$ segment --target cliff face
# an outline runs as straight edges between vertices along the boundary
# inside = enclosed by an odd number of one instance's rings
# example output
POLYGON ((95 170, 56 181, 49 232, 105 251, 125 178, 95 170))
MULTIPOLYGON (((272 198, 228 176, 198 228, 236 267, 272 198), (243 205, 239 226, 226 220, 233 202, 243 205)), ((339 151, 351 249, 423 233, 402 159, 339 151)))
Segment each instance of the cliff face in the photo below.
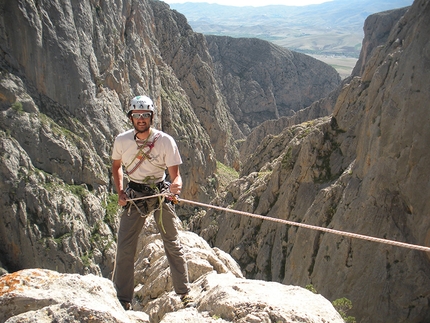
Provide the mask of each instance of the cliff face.
MULTIPOLYGON (((181 170, 185 184, 183 197, 205 202, 216 196, 216 160, 238 167, 242 161, 242 176, 214 203, 269 216, 424 245, 429 241, 428 192, 429 156, 427 147, 429 112, 429 35, 430 7, 428 1, 417 1, 391 30, 384 44, 377 46, 370 41, 355 78, 349 79, 323 99, 315 97, 311 85, 315 78, 319 79, 315 92, 328 93, 338 78, 330 73, 327 82, 315 75, 325 70, 320 63, 264 43, 254 46, 252 41, 210 38, 210 50, 203 36, 192 32, 184 18, 160 1, 47 1, 5 0, 0 3, 0 127, 1 175, 0 260, 10 271, 38 267, 66 272, 91 273, 108 277, 112 269, 118 213, 110 176, 110 150, 114 137, 129 126, 124 114, 129 98, 142 93, 153 97, 157 110, 154 125, 176 137, 184 162, 181 170), (262 120, 258 107, 243 103, 252 97, 274 115, 287 115, 317 100, 309 107, 289 117, 267 121, 240 146, 242 160, 234 143, 255 126, 253 119, 262 120), (267 56, 242 55, 249 68, 235 65, 214 49, 226 48, 226 40, 232 47, 267 48, 267 56), (283 92, 286 86, 290 91, 290 103, 283 92), (284 79, 295 80, 292 86, 284 79), (290 67, 280 70, 278 64, 290 67), (223 64, 231 68, 230 75, 223 64)), ((330 299, 348 297, 354 304, 353 314, 363 322, 418 322, 430 320, 428 312, 429 259, 421 252, 366 242, 210 211, 190 224, 208 241, 228 252, 238 261, 247 277, 303 286, 313 284, 317 291, 330 299)), ((179 207, 179 212, 191 213, 196 211, 179 207)))
MULTIPOLYGON (((2 203, 5 207, 1 222, 0 234, 2 261, 11 270, 35 266, 82 273, 86 271, 107 274, 111 271, 115 246, 114 237, 116 233, 115 202, 111 199, 112 183, 110 177, 110 151, 114 137, 121 131, 129 127, 124 112, 131 96, 145 93, 153 98, 156 106, 155 126, 164 130, 177 139, 185 165, 182 170, 184 178, 192 178, 185 182, 186 196, 206 200, 213 194, 214 186, 209 185, 216 167, 214 151, 207 132, 201 125, 191 107, 189 99, 169 66, 163 61, 155 34, 153 8, 149 2, 59 1, 1 1, 1 116, 0 120, 2 161, 2 203)), ((156 6, 162 3, 151 3, 156 6)))
MULTIPOLYGON (((266 216, 421 245, 429 245, 430 219, 428 215, 429 204, 428 193, 429 188, 430 158, 428 147, 430 111, 428 104, 430 97, 428 81, 430 74, 429 38, 430 28, 430 2, 416 1, 403 16, 393 12, 399 19, 392 27, 384 43, 368 49, 359 68, 359 76, 346 80, 338 96, 331 115, 289 126, 262 139, 258 146, 240 148, 253 152, 244 164, 242 177, 227 188, 226 194, 215 203, 266 216)), ((352 300, 353 308, 350 314, 362 322, 425 322, 430 320, 428 308, 430 275, 428 255, 424 252, 361 240, 209 210, 204 218, 195 219, 196 230, 211 243, 230 253, 238 261, 248 277, 301 285, 312 284, 321 294, 330 299, 346 297, 352 300)), ((367 22, 386 20, 395 21, 384 12, 381 17, 370 17, 367 22)), ((374 37, 366 34, 366 41, 374 37)))
MULTIPOLYGON (((154 126, 167 132, 177 140, 184 163, 180 168, 184 181, 184 197, 208 203, 217 193, 216 160, 240 169, 239 152, 234 142, 244 137, 231 113, 214 69, 214 64, 204 37, 193 32, 182 15, 169 9, 168 5, 160 1, 100 1, 96 0, 74 1, 67 0, 57 1, 4 0, 0 2, 0 107, 1 195, 0 199, 4 209, 0 222, 0 260, 10 271, 38 266, 63 272, 94 273, 108 276, 112 269, 118 213, 110 172, 111 147, 115 136, 130 126, 125 116, 129 99, 138 94, 146 94, 153 98, 156 108, 154 126)), ((190 214, 193 209, 179 208, 179 213, 190 214)))
MULTIPOLYGON (((197 120, 187 119, 185 123, 197 123, 206 133, 206 137, 202 138, 200 134, 196 134, 196 144, 202 139, 208 143, 213 149, 217 159, 225 164, 232 165, 238 168, 240 163, 237 149, 233 140, 242 138, 243 134, 239 131, 236 123, 229 113, 224 98, 217 85, 213 71, 212 60, 207 48, 204 36, 193 32, 187 23, 184 16, 170 9, 165 3, 158 1, 152 1, 151 5, 153 12, 154 35, 157 39, 156 47, 160 52, 163 62, 169 66, 171 75, 165 74, 170 78, 177 78, 179 85, 186 96, 190 107, 197 120)), ((201 150, 198 144, 192 152, 207 157, 214 153, 201 150)), ((163 84, 163 90, 169 92, 170 84, 163 84)), ((213 174, 215 168, 211 167, 206 170, 207 174, 213 174)), ((183 118, 180 113, 175 115, 172 121, 183 118)), ((189 167, 194 169, 194 162, 189 162, 189 167)), ((201 177, 194 170, 194 176, 201 177)), ((165 100, 172 100, 171 95, 165 100)), ((181 112, 175 109, 176 113, 181 112)), ((172 124, 173 128, 177 125, 172 124)))
POLYGON ((284 116, 291 116, 297 111, 308 106, 315 101, 328 95, 340 82, 340 76, 333 68, 309 56, 289 50, 259 39, 222 37, 216 36, 206 36, 210 53, 213 58, 216 73, 220 81, 222 92, 225 96, 232 115, 244 133, 249 134, 250 130, 267 120, 272 120, 284 116))
POLYGON ((378 45, 384 44, 387 40, 393 27, 404 14, 407 11, 408 7, 400 9, 387 11, 372 15, 367 18, 364 25, 364 34, 365 36, 362 42, 362 49, 357 63, 352 72, 352 76, 359 76, 363 73, 365 65, 378 45))
MULTIPOLYGON (((342 88, 347 84, 351 82, 351 77, 360 76, 364 71, 365 65, 370 59, 374 51, 378 50, 378 46, 383 46, 386 42, 391 30, 408 9, 408 7, 399 9, 383 12, 374 15, 370 15, 366 20, 364 26, 365 34, 359 59, 352 72, 351 76, 341 82, 340 85, 321 99, 315 100, 307 107, 298 111, 291 116, 284 116, 262 122, 259 125, 252 129, 251 133, 246 137, 245 141, 239 148, 241 159, 245 160, 253 153, 256 146, 268 135, 275 135, 281 133, 285 128, 325 116, 331 115, 342 88)), ((257 170, 259 165, 254 165, 250 168, 241 170, 243 174, 249 173, 250 169, 257 170)))
MULTIPOLYGON (((248 135, 243 143, 239 147, 240 156, 242 160, 247 160, 249 156, 255 153, 255 150, 266 137, 276 135, 282 132, 286 128, 326 116, 331 115, 337 99, 342 88, 342 85, 331 92, 325 97, 313 103, 308 107, 298 111, 292 116, 286 117, 282 117, 272 120, 267 120, 252 130, 252 132, 248 135)), ((258 170, 259 168, 258 164, 249 163, 245 163, 241 170, 241 174, 247 174, 251 172, 251 170, 258 170)), ((346 84, 348 80, 344 80, 341 84, 346 84)))

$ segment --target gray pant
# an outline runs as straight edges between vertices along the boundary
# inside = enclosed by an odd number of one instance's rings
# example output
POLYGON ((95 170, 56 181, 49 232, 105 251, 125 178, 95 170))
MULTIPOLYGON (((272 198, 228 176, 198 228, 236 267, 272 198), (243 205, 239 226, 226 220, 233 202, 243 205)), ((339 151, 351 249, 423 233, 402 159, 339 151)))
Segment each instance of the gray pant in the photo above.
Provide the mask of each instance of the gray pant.
MULTIPOLYGON (((117 292, 117 296, 120 301, 131 302, 133 296, 134 286, 134 257, 136 252, 138 237, 146 220, 141 213, 146 214, 157 207, 158 198, 145 199, 147 206, 147 211, 143 201, 136 201, 141 212, 133 205, 129 205, 124 210, 121 216, 120 225, 118 232, 118 239, 117 250, 113 275, 113 281, 117 292)), ((188 272, 185 258, 182 247, 178 238, 178 230, 175 224, 175 220, 176 214, 174 209, 174 205, 162 202, 162 212, 158 209, 154 213, 156 223, 164 244, 165 253, 169 263, 174 290, 178 294, 184 294, 189 291, 188 284, 188 272), (160 213, 162 213, 162 225, 160 223, 160 213)))

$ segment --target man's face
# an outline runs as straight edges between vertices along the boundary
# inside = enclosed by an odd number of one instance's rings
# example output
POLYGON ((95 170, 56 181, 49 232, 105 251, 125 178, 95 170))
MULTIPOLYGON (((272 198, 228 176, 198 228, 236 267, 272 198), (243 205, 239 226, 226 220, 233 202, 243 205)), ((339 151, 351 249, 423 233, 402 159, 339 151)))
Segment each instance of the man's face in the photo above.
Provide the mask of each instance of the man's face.
POLYGON ((149 131, 151 124, 151 111, 137 110, 133 110, 130 117, 134 127, 137 132, 144 132, 149 131))

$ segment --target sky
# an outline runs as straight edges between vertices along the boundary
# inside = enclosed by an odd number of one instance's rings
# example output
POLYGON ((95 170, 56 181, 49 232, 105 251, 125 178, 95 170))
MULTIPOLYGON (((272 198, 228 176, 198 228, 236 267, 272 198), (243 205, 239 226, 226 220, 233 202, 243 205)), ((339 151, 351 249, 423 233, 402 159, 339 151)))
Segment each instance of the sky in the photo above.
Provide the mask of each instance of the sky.
POLYGON ((331 1, 333 0, 162 0, 169 4, 177 3, 194 2, 199 2, 216 3, 221 5, 240 6, 253 6, 258 7, 256 6, 278 5, 297 6, 301 6, 313 4, 318 4, 331 1))

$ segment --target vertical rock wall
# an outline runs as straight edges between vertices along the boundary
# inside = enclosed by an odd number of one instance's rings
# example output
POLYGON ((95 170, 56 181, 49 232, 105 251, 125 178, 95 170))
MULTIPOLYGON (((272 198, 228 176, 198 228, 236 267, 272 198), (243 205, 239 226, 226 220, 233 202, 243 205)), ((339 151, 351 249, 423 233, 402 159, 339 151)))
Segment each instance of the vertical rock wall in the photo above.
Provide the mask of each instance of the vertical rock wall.
MULTIPOLYGON (((430 225, 428 193, 429 189, 430 157, 428 147, 430 112, 429 107, 430 49, 430 3, 417 0, 392 28, 384 44, 373 49, 362 64, 362 71, 359 77, 350 78, 340 91, 332 115, 294 125, 266 137, 255 147, 244 166, 243 177, 231 184, 222 198, 213 202, 237 209, 282 219, 415 244, 428 246, 430 225)), ((210 210, 205 217, 195 220, 200 234, 213 244, 230 253, 241 265, 247 277, 276 281, 303 286, 311 284, 323 295, 331 300, 346 297, 352 301, 353 309, 349 314, 356 317, 358 322, 425 322, 430 320, 428 308, 430 277, 429 257, 425 252, 356 239, 210 210)), ((374 17, 368 21, 380 21, 374 17)))

